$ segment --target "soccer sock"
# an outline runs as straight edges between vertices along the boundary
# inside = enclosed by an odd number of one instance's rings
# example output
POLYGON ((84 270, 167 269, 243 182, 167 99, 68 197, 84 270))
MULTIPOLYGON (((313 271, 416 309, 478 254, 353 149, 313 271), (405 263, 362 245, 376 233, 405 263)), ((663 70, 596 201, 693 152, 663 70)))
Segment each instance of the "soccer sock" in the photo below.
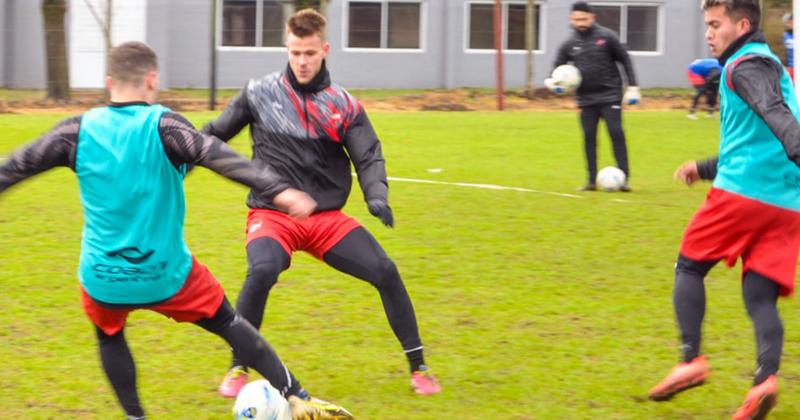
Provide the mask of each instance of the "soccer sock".
POLYGON ((779 366, 782 349, 784 329, 776 306, 779 290, 779 285, 766 277, 749 270, 745 275, 743 281, 743 296, 748 313, 754 325, 757 344, 757 359, 758 367, 755 374, 753 385, 757 385, 765 381, 768 377, 777 373, 779 366))
POLYGON ((209 331, 220 336, 227 341, 237 356, 245 365, 253 368, 265 378, 285 396, 301 394, 302 387, 266 341, 252 325, 234 311, 226 298, 213 318, 200 319, 196 324, 209 331))
POLYGON ((704 285, 704 278, 707 273, 716 262, 702 262, 692 260, 680 254, 675 269, 675 283, 673 293, 673 301, 677 319, 681 333, 681 350, 684 362, 689 362, 698 356, 700 352, 701 336, 701 329, 705 311, 706 299, 704 285))
POLYGON ((128 418, 144 418, 144 412, 139 400, 136 384, 136 375, 135 364, 131 353, 124 336, 124 330, 112 336, 107 335, 101 329, 96 328, 99 345, 99 350, 102 366, 115 392, 120 403, 128 418))
POLYGON ((409 363, 411 372, 426 370, 423 353, 423 347, 418 348, 404 351, 409 363))

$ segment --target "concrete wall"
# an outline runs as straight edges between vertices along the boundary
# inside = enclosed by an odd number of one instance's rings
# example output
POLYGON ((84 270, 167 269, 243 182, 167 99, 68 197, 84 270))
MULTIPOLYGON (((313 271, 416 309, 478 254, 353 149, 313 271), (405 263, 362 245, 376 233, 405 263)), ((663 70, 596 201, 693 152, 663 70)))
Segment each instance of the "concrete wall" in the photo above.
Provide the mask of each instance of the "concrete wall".
MULTIPOLYGON (((466 48, 469 2, 492 3, 485 0, 423 0, 422 47, 418 50, 370 50, 345 48, 346 0, 330 0, 328 13, 331 50, 328 63, 335 81, 347 87, 382 88, 429 88, 492 87, 495 80, 495 55, 493 51, 471 51, 466 48)), ((147 41, 160 54, 162 87, 208 87, 210 70, 211 9, 208 3, 195 0, 136 0, 130 3, 144 9, 127 15, 143 16, 134 27, 129 27, 130 37, 147 41)), ((709 55, 702 39, 703 33, 702 16, 696 0, 607 0, 614 3, 656 4, 661 6, 661 50, 655 53, 631 53, 636 73, 641 87, 686 87, 685 68, 693 59, 709 55)), ((0 40, 0 57, 4 57, 4 65, 0 67, 0 85, 41 88, 45 86, 44 40, 39 2, 28 0, 0 0, 1 22, 5 22, 0 40)), ((287 59, 285 48, 260 48, 218 47, 218 87, 239 88, 250 78, 283 69, 287 59)), ((551 69, 558 47, 569 35, 568 14, 572 0, 542 0, 544 26, 540 52, 535 53, 535 81, 539 86, 551 69)), ((506 87, 517 88, 525 85, 526 55, 523 51, 504 52, 506 87)), ((80 23, 70 17, 71 52, 91 47, 76 36, 91 25, 87 22, 80 23)), ((72 73, 81 72, 87 61, 73 58, 72 73)), ((91 63, 95 67, 103 69, 98 63, 91 63)), ((84 0, 71 0, 80 4, 84 0)))
POLYGON ((169 88, 171 81, 169 67, 170 62, 169 49, 170 36, 169 32, 170 14, 169 4, 168 0, 148 0, 147 5, 146 16, 147 28, 144 41, 153 48, 159 58, 160 82, 162 88, 169 88))
POLYGON ((184 0, 161 0, 168 4, 169 24, 167 30, 169 37, 167 45, 168 56, 163 59, 166 72, 169 78, 170 87, 200 87, 205 88, 209 86, 210 57, 211 45, 211 8, 208 1, 184 0))
POLYGON ((6 22, 6 0, 0 0, 0 87, 6 87, 6 41, 9 37, 11 33, 8 28, 8 22, 6 22))
MULTIPOLYGON (((328 13, 330 42, 332 46, 328 62, 335 81, 347 87, 382 88, 429 88, 492 87, 495 82, 495 51, 467 50, 468 0, 448 0, 424 1, 422 47, 419 51, 367 50, 345 48, 345 36, 346 0, 330 0, 328 13)), ((614 0, 615 3, 653 4, 661 6, 660 52, 652 53, 631 53, 639 84, 644 87, 686 87, 685 72, 686 65, 696 58, 709 55, 702 41, 702 17, 696 0, 614 0)), ((219 87, 240 87, 248 78, 284 68, 287 54, 280 48, 241 48, 219 47, 219 87)), ((534 57, 535 82, 538 86, 550 71, 559 46, 571 33, 568 23, 569 8, 573 0, 545 0, 542 4, 544 26, 541 31, 540 50, 534 57)), ((526 54, 522 51, 508 51, 504 53, 506 86, 513 88, 524 87, 526 80, 526 54)), ((192 71, 174 71, 172 81, 175 86, 207 86, 207 76, 198 77, 207 67, 201 64, 192 71)), ((185 56, 206 55, 195 43, 185 43, 182 51, 185 56)), ((183 24, 195 28, 191 31, 198 34, 195 40, 206 36, 198 22, 185 19, 183 24)), ((175 64, 188 70, 190 65, 175 56, 175 64)))
POLYGON ((5 73, 6 61, 7 63, 6 54, 6 41, 10 32, 8 23, 6 20, 6 0, 0 0, 0 87, 6 87, 5 73))
POLYGON ((8 30, 4 57, 6 66, 5 71, 6 86, 13 88, 44 88, 46 84, 45 47, 43 21, 40 6, 40 2, 27 0, 6 0, 6 21, 8 30))

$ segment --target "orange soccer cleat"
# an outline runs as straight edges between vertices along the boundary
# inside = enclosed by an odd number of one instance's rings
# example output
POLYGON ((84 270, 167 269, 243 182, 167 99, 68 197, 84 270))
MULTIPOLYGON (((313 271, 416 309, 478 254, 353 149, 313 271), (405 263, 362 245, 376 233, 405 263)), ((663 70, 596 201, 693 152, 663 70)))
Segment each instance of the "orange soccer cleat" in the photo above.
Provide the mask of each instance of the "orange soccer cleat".
POLYGON ((703 384, 710 372, 710 368, 705 355, 702 355, 695 358, 690 362, 681 363, 674 367, 666 377, 658 384, 650 390, 648 396, 651 400, 658 401, 664 401, 668 400, 677 394, 683 391, 703 384))
POLYGON ((766 418, 767 413, 777 404, 777 381, 776 376, 772 375, 760 384, 755 386, 748 392, 742 405, 732 417, 733 420, 758 420, 766 418))

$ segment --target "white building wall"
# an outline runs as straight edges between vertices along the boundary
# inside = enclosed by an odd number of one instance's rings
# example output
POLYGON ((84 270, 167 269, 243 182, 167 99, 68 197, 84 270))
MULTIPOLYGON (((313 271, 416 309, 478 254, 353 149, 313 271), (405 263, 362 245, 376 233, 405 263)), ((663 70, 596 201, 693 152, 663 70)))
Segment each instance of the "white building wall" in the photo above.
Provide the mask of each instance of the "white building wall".
MULTIPOLYGON (((105 42, 102 28, 93 14, 86 0, 71 0, 69 5, 70 9, 69 24, 70 35, 69 40, 70 85, 74 88, 103 88, 105 75, 105 42)), ((113 1, 111 42, 112 46, 131 40, 146 41, 147 21, 147 0, 113 1)), ((106 0, 88 0, 101 19, 105 18, 106 0)))

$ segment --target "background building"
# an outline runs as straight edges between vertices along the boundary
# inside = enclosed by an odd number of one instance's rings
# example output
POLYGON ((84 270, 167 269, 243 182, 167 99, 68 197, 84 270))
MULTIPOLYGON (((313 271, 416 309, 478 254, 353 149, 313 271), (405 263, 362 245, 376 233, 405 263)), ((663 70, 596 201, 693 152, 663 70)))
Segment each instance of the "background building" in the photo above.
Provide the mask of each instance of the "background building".
MULTIPOLYGON (((329 65, 338 83, 351 88, 430 88, 491 87, 495 80, 495 52, 493 48, 493 0, 330 0, 327 10, 331 48, 329 65)), ((240 87, 251 77, 281 69, 286 65, 283 28, 285 19, 294 9, 282 0, 216 0, 217 17, 212 18, 212 0, 115 0, 112 21, 112 44, 135 39, 150 43, 160 55, 163 87, 209 87, 212 28, 217 25, 218 87, 240 87)), ((631 53, 641 87, 686 87, 685 68, 694 59, 709 55, 703 41, 702 13, 696 0, 617 0, 592 2, 600 23, 616 31, 631 53)), ((46 79, 44 40, 40 0, 0 0, 0 86, 15 88, 44 88, 46 79)), ((66 21, 70 69, 70 85, 75 88, 103 87, 104 37, 87 3, 102 11, 106 0, 69 0, 66 21)), ((551 69, 558 47, 569 35, 568 15, 572 0, 540 0, 536 2, 537 37, 535 59, 535 81, 538 86, 551 69)), ((525 86, 526 58, 524 43, 525 0, 503 0, 503 37, 506 85, 511 88, 525 86)))

